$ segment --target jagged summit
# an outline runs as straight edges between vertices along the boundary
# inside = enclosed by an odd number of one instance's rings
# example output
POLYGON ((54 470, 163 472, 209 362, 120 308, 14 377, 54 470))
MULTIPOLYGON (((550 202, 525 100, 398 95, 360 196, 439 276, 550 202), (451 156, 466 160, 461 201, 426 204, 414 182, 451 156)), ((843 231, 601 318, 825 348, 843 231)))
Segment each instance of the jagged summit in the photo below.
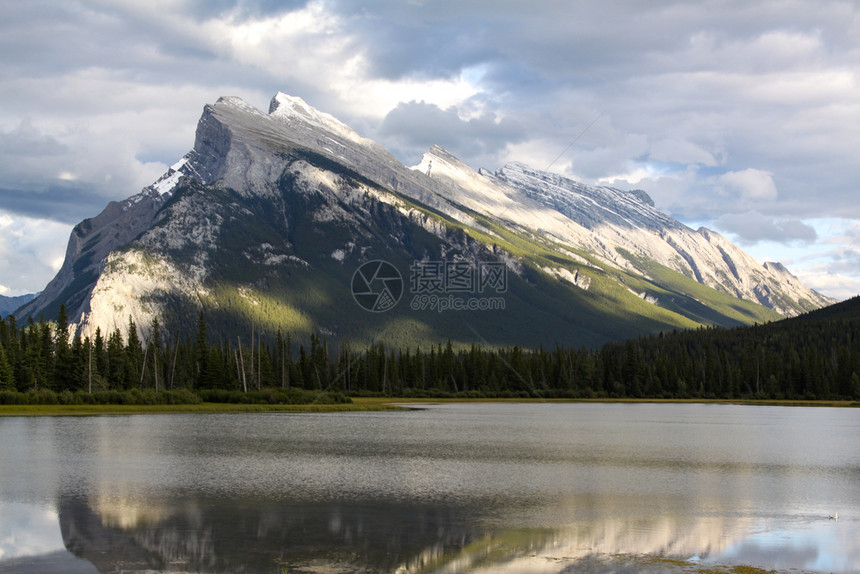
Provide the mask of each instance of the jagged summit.
POLYGON ((351 128, 333 116, 319 111, 309 105, 299 97, 287 95, 279 91, 271 100, 269 108, 269 115, 288 121, 299 119, 303 122, 311 124, 327 131, 336 133, 356 143, 362 143, 371 141, 363 138, 351 128))
POLYGON ((82 332, 124 330, 130 317, 140 326, 157 318, 167 329, 182 330, 202 308, 212 317, 213 329, 259 328, 314 332, 361 341, 393 339, 418 344, 442 340, 473 341, 477 329, 496 344, 590 344, 670 328, 770 320, 825 305, 830 301, 804 286, 780 264, 761 265, 722 236, 706 229, 692 230, 658 210, 646 192, 587 185, 515 162, 494 171, 474 170, 443 148, 434 145, 416 166, 408 168, 377 143, 363 137, 331 115, 316 110, 300 98, 276 93, 266 114, 236 97, 225 97, 203 107, 192 149, 151 186, 74 227, 63 267, 39 297, 22 309, 25 314, 53 316, 62 303, 82 332), (370 316, 355 305, 349 292, 352 275, 361 264, 377 258, 393 263, 407 278, 416 261, 460 262, 480 268, 501 263, 511 274, 504 313, 472 313, 466 326, 463 315, 420 313, 404 302, 388 313, 370 316))
POLYGON ((537 170, 521 163, 509 163, 494 174, 497 179, 521 188, 529 195, 553 207, 592 231, 596 225, 604 224, 608 220, 621 225, 652 228, 677 227, 680 223, 656 209, 652 200, 644 191, 631 192, 603 186, 590 186, 557 174, 537 170))

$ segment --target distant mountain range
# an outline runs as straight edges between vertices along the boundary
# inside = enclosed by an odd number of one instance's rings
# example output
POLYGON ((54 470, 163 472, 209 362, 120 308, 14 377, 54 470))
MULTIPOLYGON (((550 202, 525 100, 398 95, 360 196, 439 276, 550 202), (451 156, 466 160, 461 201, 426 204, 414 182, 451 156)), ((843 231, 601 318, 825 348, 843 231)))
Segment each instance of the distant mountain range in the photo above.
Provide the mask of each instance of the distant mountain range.
POLYGON ((193 149, 154 183, 125 201, 110 203, 101 214, 74 227, 63 266, 41 295, 22 309, 22 314, 53 316, 64 303, 73 324, 83 333, 126 331, 130 320, 146 331, 156 318, 167 335, 194 331, 200 311, 204 311, 211 336, 247 336, 252 330, 270 336, 279 329, 303 340, 314 334, 363 344, 378 341, 405 346, 444 342, 519 345, 593 345, 660 331, 714 324, 727 326, 774 320, 818 308, 833 302, 805 286, 778 263, 761 264, 719 234, 703 228, 695 231, 659 211, 645 192, 590 186, 514 162, 494 172, 474 171, 442 148, 432 147, 417 167, 405 167, 376 142, 363 138, 341 122, 294 97, 278 93, 266 114, 231 96, 204 107, 193 149))
POLYGON ((0 295, 0 316, 4 317, 15 312, 18 308, 34 299, 38 294, 27 294, 25 295, 9 297, 0 295))

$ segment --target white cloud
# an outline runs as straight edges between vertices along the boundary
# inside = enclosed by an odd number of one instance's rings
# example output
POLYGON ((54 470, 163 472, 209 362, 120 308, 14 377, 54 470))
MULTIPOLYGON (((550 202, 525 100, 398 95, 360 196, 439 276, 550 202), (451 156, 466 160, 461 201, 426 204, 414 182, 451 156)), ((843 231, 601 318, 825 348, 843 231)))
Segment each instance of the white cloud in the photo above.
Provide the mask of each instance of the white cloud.
POLYGON ((461 113, 460 109, 454 106, 444 109, 431 103, 411 101, 399 105, 388 114, 380 126, 379 133, 399 145, 400 156, 411 155, 415 162, 433 145, 440 145, 449 149, 466 150, 471 158, 496 158, 510 143, 524 139, 526 132, 524 128, 518 121, 499 116, 491 111, 478 112, 481 106, 474 106, 461 113))
POLYGON ((53 221, 15 215, 0 210, 0 275, 3 279, 4 295, 18 295, 41 290, 53 277, 61 266, 70 232, 71 226, 53 221))
POLYGON ((656 140, 650 146, 649 159, 660 162, 683 164, 697 164, 707 166, 716 166, 721 162, 715 151, 708 150, 695 143, 678 137, 656 140))
MULTIPOLYGON (((804 220, 802 224, 813 229, 817 237, 816 241, 802 241, 786 242, 783 237, 772 240, 762 239, 745 247, 758 261, 779 261, 787 266, 803 283, 827 296, 839 299, 844 299, 860 294, 860 223, 853 220, 829 218, 804 220)), ((775 222, 756 220, 754 215, 750 221, 765 228, 773 228, 775 222)), ((776 222, 777 227, 783 222, 776 222)))
POLYGON ((814 227, 796 219, 782 220, 775 220, 755 211, 748 211, 742 213, 726 214, 716 219, 714 223, 718 230, 734 235, 734 239, 742 245, 756 243, 762 241, 771 241, 780 243, 803 242, 814 242, 818 236, 814 227))
POLYGON ((311 2, 306 7, 283 14, 265 16, 255 19, 236 20, 235 14, 208 21, 198 31, 219 53, 244 65, 258 67, 286 85, 298 82, 318 91, 333 109, 327 110, 380 120, 399 103, 420 100, 445 108, 461 103, 478 92, 467 78, 475 75, 464 72, 448 78, 430 78, 407 77, 395 79, 376 77, 362 40, 351 32, 349 23, 330 10, 325 2, 311 2))
POLYGON ((818 266, 812 268, 799 270, 796 275, 803 284, 824 295, 839 300, 845 300, 860 295, 860 277, 840 275, 833 274, 822 267, 818 266))
POLYGON ((725 193, 736 194, 742 199, 761 200, 773 200, 777 198, 778 192, 771 172, 750 168, 740 171, 729 171, 719 176, 716 180, 717 187, 725 193))
POLYGON ((43 507, 29 504, 8 502, 0 502, 3 519, 0 523, 0 560, 4 560, 50 553, 64 548, 60 527, 58 514, 53 508, 43 507))

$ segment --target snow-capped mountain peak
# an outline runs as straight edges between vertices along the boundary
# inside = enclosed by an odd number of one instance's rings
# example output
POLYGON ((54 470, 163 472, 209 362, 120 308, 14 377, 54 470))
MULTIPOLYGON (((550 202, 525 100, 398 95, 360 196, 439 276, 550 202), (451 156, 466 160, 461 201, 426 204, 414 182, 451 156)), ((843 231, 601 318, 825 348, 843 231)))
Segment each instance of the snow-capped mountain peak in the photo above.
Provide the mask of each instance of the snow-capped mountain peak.
POLYGON ((309 105, 300 97, 288 95, 279 91, 271 100, 269 108, 269 115, 287 121, 298 120, 307 124, 311 124, 320 129, 335 133, 356 143, 361 143, 365 141, 357 132, 328 113, 321 112, 309 105))

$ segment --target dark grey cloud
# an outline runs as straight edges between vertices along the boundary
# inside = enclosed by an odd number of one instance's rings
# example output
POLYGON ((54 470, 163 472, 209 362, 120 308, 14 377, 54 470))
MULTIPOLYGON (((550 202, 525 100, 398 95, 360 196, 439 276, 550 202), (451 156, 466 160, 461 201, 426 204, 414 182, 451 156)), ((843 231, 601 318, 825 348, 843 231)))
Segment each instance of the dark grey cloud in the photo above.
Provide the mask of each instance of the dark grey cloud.
POLYGON ((501 118, 491 112, 483 112, 476 116, 465 119, 461 118, 460 112, 455 106, 444 110, 433 104, 414 101, 400 104, 385 117, 379 129, 380 134, 397 142, 401 146, 401 150, 417 163, 421 154, 435 144, 450 149, 456 149, 472 158, 492 157, 509 144, 523 141, 526 136, 526 129, 518 121, 506 118, 501 118))
MULTIPOLYGON (((35 156, 43 157, 60 155, 67 152, 68 148, 53 137, 42 133, 29 121, 23 121, 20 125, 8 132, 0 132, 0 157, 14 158, 16 156, 30 157, 35 156)), ((5 166, 6 171, 12 166, 5 166)))
POLYGON ((500 52, 491 25, 495 20, 496 7, 466 2, 402 2, 374 1, 357 3, 344 0, 331 2, 334 11, 343 16, 351 33, 357 37, 356 45, 361 47, 369 57, 372 74, 393 80, 405 77, 429 77, 446 78, 459 73, 462 68, 494 59, 500 52))
MULTIPOLYGON (((112 75, 114 80, 145 85, 161 85, 171 88, 190 82, 211 86, 223 85, 226 79, 235 86, 266 86, 268 91, 284 88, 260 68, 232 61, 217 50, 219 38, 206 39, 189 27, 188 23, 203 22, 224 13, 235 13, 237 22, 253 18, 282 13, 304 6, 307 2, 226 1, 210 2, 192 2, 175 14, 148 9, 140 2, 106 2, 91 0, 63 3, 36 0, 13 4, 8 18, 4 7, 4 21, 0 26, 0 78, 31 79, 30 89, 36 90, 35 82, 95 70, 112 75)), ((68 107, 70 113, 86 113, 88 106, 105 107, 105 101, 94 87, 91 99, 69 101, 61 93, 51 92, 46 85, 45 96, 53 98, 53 106, 68 107)), ((8 93, 8 88, 2 91, 5 103, 14 106, 24 93, 8 93)))
POLYGON ((103 210, 108 201, 103 195, 93 192, 92 188, 84 186, 79 186, 71 185, 55 185, 38 190, 28 189, 12 189, 0 187, 0 204, 5 212, 41 219, 46 219, 72 225, 76 224, 86 218, 93 217, 103 210))
MULTIPOLYGON (((542 77, 547 83, 574 81, 599 84, 662 71, 736 70, 758 66, 759 60, 743 57, 742 41, 756 39, 764 30, 818 30, 835 26, 848 33, 852 14, 843 14, 845 5, 824 7, 804 2, 728 2, 691 5, 684 1, 643 2, 627 0, 609 0, 602 2, 545 1, 538 3, 516 2, 392 2, 382 1, 357 3, 345 1, 329 3, 346 18, 351 32, 357 35, 372 61, 374 71, 391 79, 420 74, 447 77, 463 68, 479 64, 493 65, 495 81, 515 92, 524 87, 516 71, 508 79, 504 71, 532 69, 532 78, 542 77), (711 44, 724 49, 715 53, 711 44)), ((836 47, 845 44, 845 38, 831 41, 836 47)), ((784 64, 792 67, 798 62, 789 57, 784 64)), ((766 67, 771 70, 775 62, 769 57, 766 67)))
MULTIPOLYGON (((140 190, 136 183, 140 174, 123 161, 123 150, 115 147, 111 141, 115 135, 105 135, 103 144, 95 143, 88 149, 62 143, 56 138, 43 132, 30 121, 25 121, 8 132, 0 131, 0 208, 4 212, 38 218, 44 218, 71 224, 98 213, 110 199, 126 197, 140 190)), ((150 177, 155 177, 161 169, 147 170, 150 177)))

